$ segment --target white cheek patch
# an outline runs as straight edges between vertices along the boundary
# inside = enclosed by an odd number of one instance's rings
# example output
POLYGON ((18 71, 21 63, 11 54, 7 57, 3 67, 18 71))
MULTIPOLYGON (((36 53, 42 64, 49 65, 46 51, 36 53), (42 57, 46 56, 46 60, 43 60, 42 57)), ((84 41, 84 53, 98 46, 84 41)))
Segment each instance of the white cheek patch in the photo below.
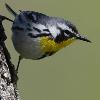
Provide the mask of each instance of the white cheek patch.
POLYGON ((48 27, 50 32, 54 38, 58 35, 60 34, 60 30, 58 29, 54 26, 49 26, 51 27, 48 27))

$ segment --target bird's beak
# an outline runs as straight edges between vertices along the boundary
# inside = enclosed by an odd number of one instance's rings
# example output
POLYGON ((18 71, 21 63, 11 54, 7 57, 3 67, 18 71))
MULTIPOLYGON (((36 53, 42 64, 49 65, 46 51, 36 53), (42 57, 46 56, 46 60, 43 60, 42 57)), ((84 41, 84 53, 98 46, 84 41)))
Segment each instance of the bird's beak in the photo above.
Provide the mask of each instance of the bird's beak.
POLYGON ((88 42, 92 43, 91 42, 91 41, 85 37, 80 35, 77 35, 76 38, 77 39, 88 42))

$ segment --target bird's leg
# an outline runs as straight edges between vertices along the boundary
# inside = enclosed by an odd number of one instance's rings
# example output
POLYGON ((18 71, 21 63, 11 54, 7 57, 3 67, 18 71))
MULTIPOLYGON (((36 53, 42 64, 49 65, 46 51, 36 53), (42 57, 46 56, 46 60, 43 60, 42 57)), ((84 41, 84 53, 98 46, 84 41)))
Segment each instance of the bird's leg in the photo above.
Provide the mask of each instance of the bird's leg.
POLYGON ((18 64, 17 65, 16 72, 18 73, 19 66, 22 59, 22 58, 23 57, 19 56, 18 64))

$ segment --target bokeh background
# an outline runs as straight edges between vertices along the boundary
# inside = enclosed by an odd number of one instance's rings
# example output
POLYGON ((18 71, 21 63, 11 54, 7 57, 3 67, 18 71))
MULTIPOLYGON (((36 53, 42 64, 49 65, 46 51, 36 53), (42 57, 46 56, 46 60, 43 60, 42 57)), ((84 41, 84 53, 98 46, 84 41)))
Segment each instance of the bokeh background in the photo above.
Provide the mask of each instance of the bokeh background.
MULTIPOLYGON (((38 11, 46 14, 52 16, 57 16, 69 20, 75 24, 81 33, 88 37, 92 42, 93 43, 88 43, 80 41, 77 41, 68 47, 65 48, 60 51, 51 57, 46 58, 38 61, 34 60, 25 60, 25 59, 21 62, 19 71, 18 76, 19 74, 19 80, 18 85, 20 93, 22 100, 100 100, 100 43, 100 10, 100 0, 0 0, 0 14, 4 15, 12 19, 14 19, 14 18, 6 9, 4 4, 7 3, 16 11, 19 12, 19 10, 29 10, 38 11)), ((11 25, 13 24, 5 20, 4 25, 6 30, 6 34, 8 38, 6 41, 6 44, 11 54, 12 60, 12 61, 16 66, 18 59, 18 55, 13 46, 11 39, 12 32, 11 31, 11 25)))

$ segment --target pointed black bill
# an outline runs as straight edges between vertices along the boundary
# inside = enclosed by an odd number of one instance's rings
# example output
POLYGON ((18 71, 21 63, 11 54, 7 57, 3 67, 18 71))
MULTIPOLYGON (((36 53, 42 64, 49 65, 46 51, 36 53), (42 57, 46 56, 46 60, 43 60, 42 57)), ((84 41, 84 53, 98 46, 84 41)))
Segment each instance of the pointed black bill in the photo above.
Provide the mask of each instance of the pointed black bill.
POLYGON ((85 37, 80 35, 76 36, 76 40, 77 39, 84 41, 92 43, 91 42, 91 41, 85 37))

